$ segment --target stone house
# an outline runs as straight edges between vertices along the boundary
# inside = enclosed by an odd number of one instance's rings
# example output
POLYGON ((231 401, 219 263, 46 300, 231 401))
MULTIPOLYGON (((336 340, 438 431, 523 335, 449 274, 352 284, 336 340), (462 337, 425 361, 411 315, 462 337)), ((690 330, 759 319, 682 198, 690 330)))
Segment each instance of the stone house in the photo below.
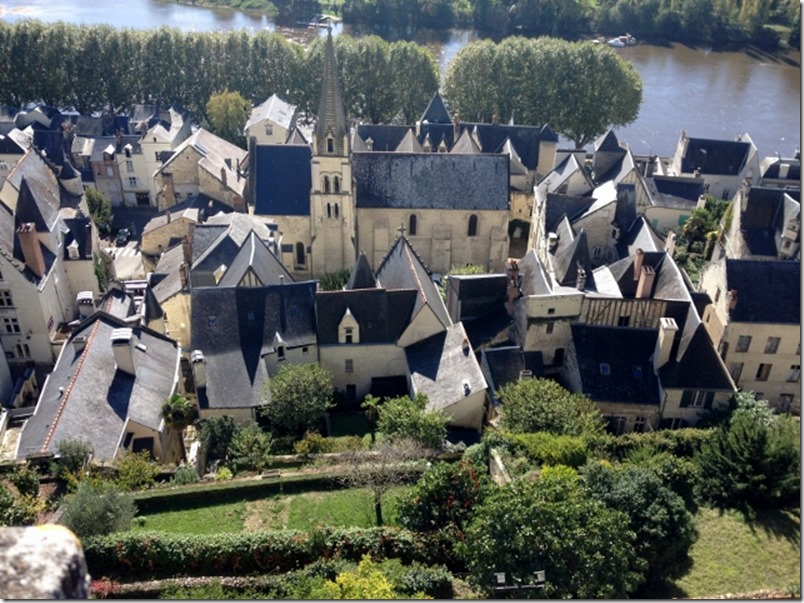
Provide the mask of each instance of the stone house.
POLYGON ((168 209, 148 221, 142 231, 140 239, 140 249, 143 254, 157 256, 174 245, 181 242, 190 232, 191 224, 204 223, 207 219, 220 213, 229 213, 233 211, 232 207, 209 197, 203 194, 199 194, 168 209))
POLYGON ((247 141, 254 138, 257 144, 284 144, 296 125, 296 107, 280 99, 278 95, 274 94, 264 102, 253 109, 244 128, 247 141))

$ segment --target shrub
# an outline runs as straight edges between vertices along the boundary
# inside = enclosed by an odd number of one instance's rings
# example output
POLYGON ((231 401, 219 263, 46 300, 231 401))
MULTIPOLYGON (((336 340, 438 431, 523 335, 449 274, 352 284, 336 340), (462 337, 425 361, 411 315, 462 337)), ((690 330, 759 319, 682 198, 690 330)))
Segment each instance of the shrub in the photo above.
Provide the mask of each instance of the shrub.
POLYGON ((117 477, 116 482, 122 489, 131 491, 149 488, 153 485, 160 470, 159 464, 151 460, 151 454, 147 451, 142 451, 138 453, 128 452, 116 459, 117 477))
POLYGON ((37 497, 39 493, 39 477, 38 473, 27 465, 20 465, 9 476, 9 480, 17 489, 21 495, 37 497))
POLYGON ((62 478, 68 473, 75 475, 83 469, 94 452, 93 446, 89 442, 78 439, 66 439, 58 441, 56 448, 57 448, 58 464, 57 475, 62 478))
POLYGON ((272 446, 272 437, 254 422, 244 426, 238 427, 232 439, 229 454, 229 459, 227 463, 235 473, 246 471, 261 471, 269 465, 272 446))
POLYGON ((380 566, 380 570, 389 580, 394 590, 401 595, 411 597, 420 593, 435 599, 452 599, 454 595, 452 584, 453 575, 448 569, 441 565, 433 566, 427 566, 415 561, 408 565, 403 564, 399 559, 385 559, 380 566))
POLYGON ((404 396, 386 400, 378 409, 378 430, 390 440, 398 439, 403 440, 408 439, 413 440, 430 449, 437 450, 442 447, 447 434, 446 426, 450 420, 442 410, 427 410, 427 396, 419 394, 414 400, 404 396))
POLYGON ((189 465, 183 465, 178 467, 171 481, 171 485, 177 486, 191 484, 199 481, 199 477, 195 468, 189 465))
POLYGON ((215 481, 225 481, 233 479, 233 474, 231 470, 226 467, 219 467, 215 474, 215 481))
POLYGON ((532 461, 540 465, 564 465, 577 468, 585 464, 589 455, 585 440, 579 437, 556 435, 545 432, 523 434, 510 434, 510 441, 515 449, 523 453, 532 461))
POLYGON ((350 451, 364 449, 363 439, 357 436, 327 437, 321 436, 318 432, 308 431, 303 439, 294 443, 294 450, 296 454, 307 456, 314 454, 333 453, 350 451))
POLYGON ((231 442, 236 430, 236 426, 232 417, 227 415, 215 416, 204 419, 199 434, 199 440, 206 451, 208 459, 225 459, 231 442))
POLYGON ((129 529, 136 511, 133 499, 130 494, 121 491, 113 484, 106 482, 96 483, 89 481, 84 481, 79 484, 76 492, 66 497, 64 504, 66 508, 63 518, 63 523, 81 539, 92 536, 112 533, 129 529))

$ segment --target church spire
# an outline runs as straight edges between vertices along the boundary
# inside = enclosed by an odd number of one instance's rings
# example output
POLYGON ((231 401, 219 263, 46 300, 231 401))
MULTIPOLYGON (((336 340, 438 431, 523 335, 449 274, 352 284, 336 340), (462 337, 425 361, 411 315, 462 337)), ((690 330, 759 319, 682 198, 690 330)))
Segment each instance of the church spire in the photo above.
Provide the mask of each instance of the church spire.
POLYGON ((321 155, 329 155, 344 156, 348 154, 348 142, 346 121, 337 71, 337 64, 331 30, 331 24, 328 24, 328 29, 323 62, 323 74, 317 122, 315 128, 316 154, 321 155))

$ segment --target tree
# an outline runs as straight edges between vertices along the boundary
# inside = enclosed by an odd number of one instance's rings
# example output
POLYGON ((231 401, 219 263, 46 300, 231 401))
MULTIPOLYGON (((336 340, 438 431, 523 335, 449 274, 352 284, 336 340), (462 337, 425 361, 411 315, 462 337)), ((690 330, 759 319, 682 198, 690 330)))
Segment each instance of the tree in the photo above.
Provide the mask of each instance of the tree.
POLYGON ((471 518, 475 508, 482 502, 490 485, 488 476, 471 462, 462 461, 457 463, 436 463, 421 476, 413 489, 398 505, 397 511, 401 525, 405 528, 421 532, 428 532, 446 529, 455 529, 460 540, 471 518))
POLYGON ((88 207, 92 220, 98 227, 102 227, 110 225, 113 219, 111 202, 107 199, 103 193, 93 188, 87 188, 85 194, 88 207))
POLYGON ((183 431, 197 419, 198 415, 198 410, 194 402, 191 401, 179 394, 173 394, 169 399, 164 402, 161 411, 161 416, 167 427, 178 435, 179 443, 179 447, 182 460, 186 457, 184 446, 183 431))
POLYGON ((79 439, 64 439, 58 441, 56 445, 59 466, 58 473, 59 477, 65 478, 68 473, 74 475, 85 468, 94 451, 93 447, 89 442, 79 439))
POLYGON ((226 458, 233 438, 237 428, 232 417, 228 415, 222 415, 218 416, 213 416, 203 421, 199 435, 199 439, 207 455, 207 459, 216 459, 221 460, 226 458))
POLYGON ((121 492, 115 485, 108 482, 98 482, 87 480, 80 483, 76 492, 66 497, 64 504, 66 509, 62 520, 65 526, 72 530, 80 538, 111 533, 129 529, 136 512, 136 507, 132 497, 129 493, 121 492))
POLYGON ((426 448, 436 450, 442 447, 447 434, 446 427, 449 421, 448 416, 441 410, 427 410, 427 395, 419 394, 413 399, 403 396, 387 400, 378 407, 378 418, 377 423, 378 429, 388 440, 407 439, 414 440, 426 448))
POLYGON ((379 527, 383 524, 382 500, 385 493, 392 488, 409 480, 412 472, 418 471, 417 463, 425 458, 427 451, 416 441, 398 439, 392 442, 387 441, 379 444, 370 452, 351 451, 341 456, 346 472, 342 479, 347 486, 353 488, 368 488, 372 493, 376 522, 379 527))
POLYGON ((317 364, 283 365, 276 375, 269 380, 265 386, 263 398, 265 404, 260 411, 270 421, 271 429, 283 435, 300 435, 324 418, 328 409, 332 407, 334 394, 331 375, 328 370, 317 364))
POLYGON ((604 426, 600 412, 591 400, 579 394, 572 394, 554 381, 546 379, 524 379, 502 387, 498 394, 502 407, 502 426, 510 431, 523 433, 545 431, 558 435, 576 435, 602 433, 604 426))
POLYGON ((150 487, 154 484, 156 475, 159 473, 159 465, 153 461, 148 451, 142 451, 138 453, 127 452, 120 456, 114 461, 117 469, 117 476, 116 483, 122 489, 131 491, 145 489, 150 487))
POLYGON ((270 462, 270 456, 272 445, 272 437, 259 427, 256 423, 252 422, 247 425, 238 427, 233 436, 228 456, 228 463, 235 473, 248 470, 261 471, 267 467, 270 462))
POLYGON ((679 578, 689 570, 692 560, 689 553, 698 535, 694 522, 694 516, 686 509, 684 500, 665 485, 657 474, 647 467, 630 464, 615 466, 596 462, 586 466, 582 471, 583 479, 593 496, 607 504, 610 508, 625 512, 630 517, 630 528, 636 535, 635 548, 637 555, 646 561, 645 579, 648 586, 656 585, 664 580, 679 578))
POLYGON ((582 147, 611 127, 627 125, 637 117, 642 100, 642 80, 632 65, 622 59, 606 45, 566 41, 544 37, 533 39, 514 37, 503 40, 498 46, 487 40, 471 43, 460 50, 449 66, 445 80, 445 94, 453 110, 465 120, 489 120, 494 112, 505 119, 515 114, 520 123, 547 124, 582 147))
POLYGON ((544 468, 538 481, 518 480, 496 490, 479 506, 467 530, 463 549, 471 582, 488 595, 492 595, 494 573, 504 572, 509 579, 531 582, 535 571, 545 570, 546 581, 543 590, 517 593, 517 597, 533 596, 543 598, 623 598, 633 591, 639 579, 640 562, 633 547, 635 537, 626 514, 608 507, 601 501, 592 499, 582 486, 574 470, 564 467, 544 468))
POLYGON ((720 426, 712 437, 705 443, 696 458, 699 472, 699 493, 702 499, 720 508, 735 508, 748 512, 758 509, 779 506, 797 501, 800 495, 800 426, 795 420, 785 415, 776 416, 769 424, 756 419, 756 412, 737 410, 727 423, 720 426))
POLYGON ((206 106, 206 116, 209 122, 211 132, 231 143, 243 147, 245 146, 244 133, 244 128, 252 107, 250 102, 244 98, 237 92, 225 91, 211 95, 206 106))

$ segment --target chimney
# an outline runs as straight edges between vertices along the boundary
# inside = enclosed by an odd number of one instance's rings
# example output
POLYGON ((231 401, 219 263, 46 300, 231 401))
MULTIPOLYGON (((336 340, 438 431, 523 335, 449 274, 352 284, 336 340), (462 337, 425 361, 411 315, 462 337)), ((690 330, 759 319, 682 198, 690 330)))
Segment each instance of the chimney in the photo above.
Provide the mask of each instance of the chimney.
POLYGON ((585 288, 587 275, 585 269, 578 264, 577 273, 577 277, 576 286, 579 291, 583 291, 585 288))
POLYGON ((205 361, 203 353, 201 350, 193 350, 191 353, 191 361, 193 377, 196 391, 201 388, 206 388, 206 384, 205 361))
POLYGON ((635 295, 636 299, 642 299, 649 298, 651 294, 653 285, 655 278, 655 271, 653 267, 649 266, 643 266, 639 278, 635 295))
POLYGON ((83 319, 92 315, 96 310, 92 291, 80 291, 76 297, 76 302, 78 309, 79 318, 83 319))
POLYGON ((640 247, 636 252, 634 257, 633 266, 633 279, 636 281, 640 279, 644 257, 644 252, 640 247))
POLYGON ((135 343, 135 339, 131 328, 118 328, 113 330, 111 337, 111 342, 114 358, 118 369, 132 376, 136 376, 136 360, 134 352, 135 343))
POLYGON ((727 300, 728 298, 728 307, 729 311, 734 310, 736 306, 738 299, 738 289, 731 289, 728 293, 727 300))
POLYGON ((223 187, 227 187, 228 184, 227 179, 227 173, 226 168, 222 166, 220 171, 222 184, 223 184, 223 187))
POLYGON ((45 264, 39 240, 37 236, 37 231, 34 223, 24 223, 19 226, 17 230, 17 235, 23 255, 26 267, 30 269, 37 277, 43 277, 45 273, 45 264))
POLYGON ((668 255, 672 257, 674 253, 675 247, 676 236, 673 231, 669 231, 666 238, 665 245, 665 251, 668 255))
POLYGON ((499 116, 497 112, 494 112, 492 116, 492 124, 494 125, 498 125, 499 123, 499 116))
POLYGON ((460 124, 461 124, 459 115, 456 114, 453 120, 453 145, 457 141, 460 135, 460 124))
POLYGON ((189 234, 184 236, 182 240, 183 257, 185 264, 192 265, 192 239, 194 232, 194 224, 191 223, 189 226, 189 234))
POLYGON ((179 268, 180 274, 180 280, 182 289, 187 289, 187 265, 184 263, 182 263, 179 268))
POLYGON ((675 334, 679 329, 674 319, 667 317, 662 317, 660 320, 659 331, 655 350, 653 355, 654 367, 656 371, 663 367, 670 359, 671 352, 673 345, 675 334))

